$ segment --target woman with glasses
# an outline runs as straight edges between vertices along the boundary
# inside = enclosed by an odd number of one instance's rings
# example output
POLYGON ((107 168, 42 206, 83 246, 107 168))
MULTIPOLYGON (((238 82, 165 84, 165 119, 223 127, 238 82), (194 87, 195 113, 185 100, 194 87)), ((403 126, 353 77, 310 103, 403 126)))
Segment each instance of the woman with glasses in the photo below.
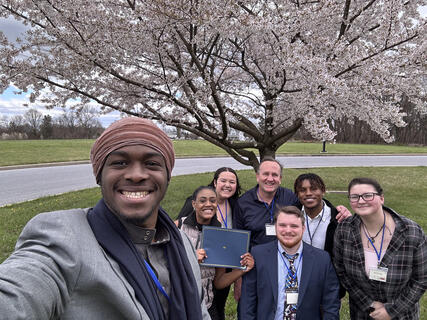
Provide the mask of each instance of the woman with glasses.
POLYGON ((355 214, 338 225, 334 240, 334 264, 341 283, 349 293, 349 302, 351 319, 420 319, 419 301, 427 287, 427 253, 424 233, 421 227, 413 221, 384 206, 384 193, 378 182, 370 178, 354 178, 348 186, 348 195, 351 207, 355 214))

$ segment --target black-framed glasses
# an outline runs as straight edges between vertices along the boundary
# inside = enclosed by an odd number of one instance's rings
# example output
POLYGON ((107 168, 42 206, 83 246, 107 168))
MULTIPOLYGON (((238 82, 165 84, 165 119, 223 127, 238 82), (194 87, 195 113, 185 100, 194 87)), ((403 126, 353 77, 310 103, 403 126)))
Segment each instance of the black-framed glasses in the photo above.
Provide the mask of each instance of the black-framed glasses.
POLYGON ((360 195, 356 194, 350 194, 348 197, 350 202, 358 202, 361 197, 364 201, 371 201, 374 199, 375 195, 379 195, 379 193, 375 193, 371 192, 369 193, 365 193, 360 195))

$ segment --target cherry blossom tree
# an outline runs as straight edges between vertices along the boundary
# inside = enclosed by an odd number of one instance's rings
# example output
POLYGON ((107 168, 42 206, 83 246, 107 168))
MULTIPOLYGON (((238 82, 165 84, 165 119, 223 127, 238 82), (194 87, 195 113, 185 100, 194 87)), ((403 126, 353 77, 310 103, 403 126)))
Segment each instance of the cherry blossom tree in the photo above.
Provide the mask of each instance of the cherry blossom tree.
POLYGON ((426 20, 418 12, 419 6, 426 5, 426 0, 292 0, 270 1, 251 0, 243 1, 219 0, 104 0, 100 1, 16 0, 2 0, 0 10, 2 18, 12 16, 30 26, 25 36, 11 43, 4 35, 0 35, 0 91, 13 84, 22 92, 31 92, 31 101, 41 103, 47 107, 64 106, 71 103, 76 107, 95 102, 103 112, 117 110, 124 114, 153 119, 188 131, 222 148, 241 163, 257 166, 256 149, 261 157, 273 155, 302 125, 316 138, 326 140, 334 137, 333 120, 348 119, 350 126, 354 119, 362 120, 387 141, 393 140, 389 131, 390 125, 403 126, 403 114, 398 105, 402 93, 406 93, 423 113, 427 106, 421 102, 425 96, 426 26, 426 20), (244 142, 234 139, 236 132, 245 136, 244 142))

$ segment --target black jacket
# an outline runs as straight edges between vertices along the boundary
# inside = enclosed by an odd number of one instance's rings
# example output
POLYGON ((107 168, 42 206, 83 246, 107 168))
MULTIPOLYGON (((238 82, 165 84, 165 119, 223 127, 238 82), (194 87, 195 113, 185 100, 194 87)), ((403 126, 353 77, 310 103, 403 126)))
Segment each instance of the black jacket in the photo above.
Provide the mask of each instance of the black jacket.
MULTIPOLYGON (((333 249, 334 243, 334 236, 338 223, 336 217, 338 213, 336 207, 327 200, 323 198, 324 203, 325 202, 327 206, 331 208, 331 219, 326 232, 325 245, 324 250, 328 252, 331 257, 331 260, 334 261, 333 249)), ((342 285, 340 283, 340 298, 344 298, 346 291, 342 285)))

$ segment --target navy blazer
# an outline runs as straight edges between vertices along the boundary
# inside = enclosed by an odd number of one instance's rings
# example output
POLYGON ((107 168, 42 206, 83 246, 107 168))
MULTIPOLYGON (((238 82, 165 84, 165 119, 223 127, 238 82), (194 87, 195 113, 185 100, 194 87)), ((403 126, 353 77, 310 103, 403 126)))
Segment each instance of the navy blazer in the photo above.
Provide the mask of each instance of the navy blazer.
MULTIPOLYGON (((340 301, 339 296, 339 282, 329 255, 326 251, 315 248, 308 244, 303 242, 303 258, 301 274, 301 279, 299 279, 299 292, 297 310, 297 319, 303 320, 308 319, 312 320, 321 319, 325 320, 334 319, 339 320, 340 301)), ((278 291, 278 264, 277 260, 278 244, 277 240, 268 243, 256 246, 252 249, 252 254, 255 260, 255 267, 243 277, 242 294, 240 301, 240 319, 248 320, 253 319, 273 320, 276 312, 278 291)))

